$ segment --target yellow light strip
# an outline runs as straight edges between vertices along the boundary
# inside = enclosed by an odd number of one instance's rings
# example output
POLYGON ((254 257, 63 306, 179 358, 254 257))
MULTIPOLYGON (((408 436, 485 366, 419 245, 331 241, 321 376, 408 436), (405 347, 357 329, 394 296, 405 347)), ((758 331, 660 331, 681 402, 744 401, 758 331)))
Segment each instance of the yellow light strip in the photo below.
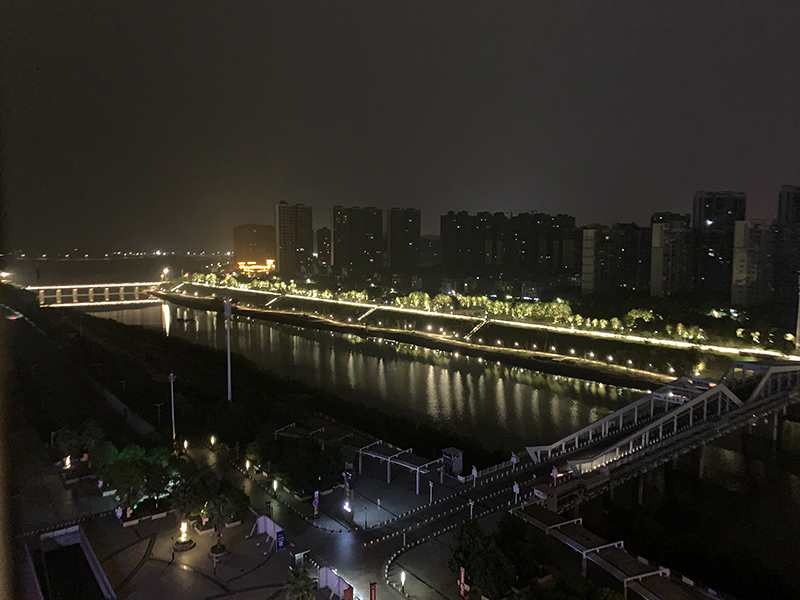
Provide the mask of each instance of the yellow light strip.
MULTIPOLYGON (((687 342, 605 332, 589 331, 572 328, 497 319, 487 319, 487 323, 493 323, 588 337, 611 339, 628 342, 635 342, 682 349, 694 349, 733 354, 749 354, 779 358, 795 361, 800 361, 800 356, 789 355, 777 351, 753 348, 737 348, 687 342)), ((306 296, 297 294, 280 294, 276 292, 238 288, 228 288, 248 292, 275 295, 283 295, 287 297, 325 302, 365 308, 370 307, 433 317, 440 317, 465 320, 480 320, 480 317, 474 317, 414 309, 395 306, 337 300, 306 296)), ((228 286, 213 286, 201 283, 192 283, 196 285, 216 288, 228 286)))
POLYGON ((88 289, 93 288, 116 287, 150 286, 157 286, 162 282, 138 282, 136 283, 109 283, 93 284, 71 285, 41 286, 29 286, 24 289, 30 291, 68 289, 88 289))
POLYGON ((152 299, 128 300, 107 301, 91 302, 69 302, 42 304, 39 306, 44 308, 51 307, 61 308, 62 307, 77 307, 106 306, 128 304, 153 304, 161 302, 157 297, 152 299))

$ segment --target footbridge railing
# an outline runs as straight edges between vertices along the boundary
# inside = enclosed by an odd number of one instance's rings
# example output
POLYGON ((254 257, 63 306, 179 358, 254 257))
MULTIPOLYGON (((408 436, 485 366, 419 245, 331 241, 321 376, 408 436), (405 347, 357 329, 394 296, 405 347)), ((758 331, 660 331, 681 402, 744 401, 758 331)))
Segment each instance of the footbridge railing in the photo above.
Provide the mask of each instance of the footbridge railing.
MULTIPOLYGON (((765 409, 772 411, 777 410, 796 399, 796 393, 800 388, 800 367, 793 365, 773 365, 763 369, 764 365, 748 367, 746 363, 736 363, 732 368, 761 372, 761 378, 753 390, 744 400, 730 389, 726 383, 721 383, 670 411, 666 414, 645 424, 629 435, 618 440, 589 457, 568 461, 575 474, 585 474, 598 468, 618 462, 622 463, 637 459, 637 454, 649 449, 653 449, 670 442, 670 438, 683 434, 682 438, 690 445, 695 438, 702 444, 708 431, 729 428, 733 425, 742 426, 750 415, 755 415, 765 409)), ((732 382, 731 378, 722 380, 732 382)))
POLYGON ((701 395, 716 384, 712 382, 696 378, 681 377, 628 405, 596 421, 576 432, 548 446, 535 446, 526 448, 535 463, 546 461, 571 453, 577 450, 613 437, 618 437, 625 431, 634 429, 645 423, 667 414, 677 407, 682 405, 701 395))

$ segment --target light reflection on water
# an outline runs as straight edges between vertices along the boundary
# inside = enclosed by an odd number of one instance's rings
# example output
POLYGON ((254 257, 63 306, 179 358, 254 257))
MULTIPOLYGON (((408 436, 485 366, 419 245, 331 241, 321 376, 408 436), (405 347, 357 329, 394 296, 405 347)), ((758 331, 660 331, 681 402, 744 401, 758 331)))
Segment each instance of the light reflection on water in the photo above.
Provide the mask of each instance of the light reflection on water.
MULTIPOLYGON (((358 337, 242 319, 234 322, 231 334, 232 349, 243 354, 264 368, 335 392, 341 396, 395 413, 433 421, 439 425, 463 435, 477 437, 487 446, 519 449, 523 446, 552 442, 593 421, 641 395, 638 391, 556 376, 502 365, 482 363, 466 357, 404 345, 362 340, 358 337)), ((225 326, 215 313, 168 305, 94 313, 125 323, 170 331, 168 335, 225 349, 225 326)))

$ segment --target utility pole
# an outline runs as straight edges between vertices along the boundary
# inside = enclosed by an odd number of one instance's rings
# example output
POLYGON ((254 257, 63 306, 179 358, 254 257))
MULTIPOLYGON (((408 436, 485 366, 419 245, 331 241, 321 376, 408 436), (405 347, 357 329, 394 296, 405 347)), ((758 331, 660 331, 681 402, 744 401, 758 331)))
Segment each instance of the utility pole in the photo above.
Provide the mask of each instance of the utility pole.
MULTIPOLYGON (((800 287, 798 290, 798 307, 796 327, 795 340, 795 351, 800 350, 800 287)), ((798 275, 798 282, 800 286, 800 272, 798 275)))
POLYGON ((173 449, 175 449, 176 439, 175 413, 174 398, 174 384, 176 377, 171 371, 168 378, 170 384, 171 406, 172 428, 173 445, 173 449))
POLYGON ((232 402, 231 384, 231 356, 230 341, 231 319, 232 313, 231 300, 230 296, 224 300, 224 313, 226 322, 227 342, 227 398, 229 402, 232 402))

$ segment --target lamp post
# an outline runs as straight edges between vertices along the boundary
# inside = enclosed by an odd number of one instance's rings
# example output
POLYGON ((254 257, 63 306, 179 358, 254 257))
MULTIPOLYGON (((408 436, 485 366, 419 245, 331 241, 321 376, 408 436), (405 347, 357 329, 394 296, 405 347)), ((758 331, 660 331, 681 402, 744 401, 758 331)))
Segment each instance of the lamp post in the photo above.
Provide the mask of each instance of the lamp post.
MULTIPOLYGON (((798 307, 796 327, 795 338, 795 349, 796 351, 800 350, 800 289, 798 295, 798 307)), ((800 281, 800 271, 798 274, 798 281, 800 281)))
POLYGON ((432 504, 433 488, 433 482, 431 481, 429 481, 429 504, 433 505, 432 504))
MULTIPOLYGON (((175 448, 176 440, 175 412, 174 399, 174 383, 176 379, 174 373, 170 372, 168 379, 170 385, 171 407, 172 428, 173 448, 175 448)), ((159 413, 159 423, 160 421, 160 411, 159 413)))
POLYGON ((231 358, 230 341, 231 319, 232 313, 231 300, 230 296, 224 300, 224 313, 226 322, 227 344, 227 398, 230 403, 232 401, 231 386, 231 358))

